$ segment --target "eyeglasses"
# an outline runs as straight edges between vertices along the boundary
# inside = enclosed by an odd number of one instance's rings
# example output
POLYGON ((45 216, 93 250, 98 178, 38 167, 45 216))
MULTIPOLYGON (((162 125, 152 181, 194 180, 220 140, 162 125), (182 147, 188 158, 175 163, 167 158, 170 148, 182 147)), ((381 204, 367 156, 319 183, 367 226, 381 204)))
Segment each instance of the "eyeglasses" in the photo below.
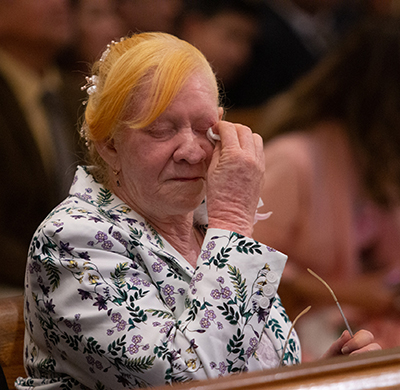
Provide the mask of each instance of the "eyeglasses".
MULTIPOLYGON (((353 333, 341 307, 341 306, 336 296, 331 288, 325 280, 323 279, 313 271, 307 267, 307 271, 325 285, 326 288, 328 289, 337 305, 346 327, 351 337, 353 337, 353 333)), ((285 353, 290 337, 291 334, 295 325, 298 320, 299 319, 311 309, 311 306, 308 306, 308 307, 298 314, 292 323, 292 325, 288 333, 285 344, 284 345, 282 355, 280 361, 280 367, 282 364, 284 359, 285 353)))

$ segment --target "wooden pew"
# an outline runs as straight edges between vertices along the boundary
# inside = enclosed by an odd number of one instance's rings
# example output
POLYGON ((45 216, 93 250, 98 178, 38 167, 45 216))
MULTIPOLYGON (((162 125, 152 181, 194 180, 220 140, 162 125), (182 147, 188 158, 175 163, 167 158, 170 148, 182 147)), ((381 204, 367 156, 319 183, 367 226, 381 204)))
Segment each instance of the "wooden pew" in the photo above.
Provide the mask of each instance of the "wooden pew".
MULTIPOLYGON (((203 381, 195 381, 185 384, 174 385, 173 389, 180 390, 274 390, 290 390, 301 389, 326 390, 330 389, 341 390, 388 389, 400 389, 400 347, 391 349, 366 353, 355 356, 342 356, 312 363, 304 363, 300 365, 237 375, 203 381)), ((155 388, 159 390, 172 390, 169 385, 155 388)))

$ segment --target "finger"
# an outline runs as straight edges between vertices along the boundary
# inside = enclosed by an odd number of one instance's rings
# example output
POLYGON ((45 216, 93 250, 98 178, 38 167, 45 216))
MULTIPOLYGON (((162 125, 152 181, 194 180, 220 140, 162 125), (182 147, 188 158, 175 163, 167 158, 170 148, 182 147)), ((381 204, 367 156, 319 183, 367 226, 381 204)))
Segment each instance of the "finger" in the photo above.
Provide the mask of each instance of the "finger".
POLYGON ((239 124, 235 124, 236 129, 238 136, 239 143, 241 148, 245 150, 249 150, 253 152, 256 150, 255 143, 255 138, 254 138, 252 130, 247 126, 246 126, 239 124))
POLYGON ((262 163, 263 167, 265 167, 265 163, 264 146, 262 137, 258 134, 256 133, 252 133, 254 145, 255 145, 256 156, 262 163))
POLYGON ((351 355, 355 355, 361 353, 373 351, 380 350, 383 348, 378 344, 376 343, 372 343, 370 344, 369 344, 364 347, 354 351, 351 353, 349 354, 351 355))
POLYGON ((221 139, 221 144, 225 147, 234 147, 236 148, 240 146, 236 128, 234 124, 226 121, 219 121, 218 123, 214 125, 212 129, 214 133, 219 135, 221 139))
POLYGON ((347 330, 345 330, 340 337, 340 338, 335 341, 326 352, 323 356, 324 357, 330 357, 340 355, 342 354, 342 349, 345 344, 351 339, 351 336, 347 330))
POLYGON ((374 342, 374 337, 372 333, 366 330, 361 330, 355 334, 353 338, 352 338, 343 345, 342 350, 341 350, 343 354, 349 354, 355 351, 360 350, 374 342))

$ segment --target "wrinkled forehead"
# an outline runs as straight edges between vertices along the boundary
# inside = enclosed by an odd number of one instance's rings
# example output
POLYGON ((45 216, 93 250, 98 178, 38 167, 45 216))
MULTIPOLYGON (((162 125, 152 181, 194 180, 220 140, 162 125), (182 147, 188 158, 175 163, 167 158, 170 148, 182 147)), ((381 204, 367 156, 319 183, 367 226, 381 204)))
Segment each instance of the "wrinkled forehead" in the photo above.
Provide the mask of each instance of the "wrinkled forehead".
MULTIPOLYGON (((210 77, 206 72, 198 70, 189 75, 180 86, 175 95, 165 96, 159 94, 158 87, 163 88, 162 83, 155 88, 154 69, 143 77, 143 81, 136 88, 132 90, 125 112, 125 120, 129 120, 135 117, 144 117, 148 114, 150 110, 154 109, 157 114, 152 117, 152 121, 156 120, 162 113, 170 107, 172 103, 178 99, 184 94, 188 104, 191 104, 191 100, 199 95, 206 96, 209 101, 215 102, 216 110, 220 102, 217 82, 214 76, 210 77)), ((170 86, 164 86, 166 89, 170 86)), ((168 81, 173 83, 173 80, 168 81)))

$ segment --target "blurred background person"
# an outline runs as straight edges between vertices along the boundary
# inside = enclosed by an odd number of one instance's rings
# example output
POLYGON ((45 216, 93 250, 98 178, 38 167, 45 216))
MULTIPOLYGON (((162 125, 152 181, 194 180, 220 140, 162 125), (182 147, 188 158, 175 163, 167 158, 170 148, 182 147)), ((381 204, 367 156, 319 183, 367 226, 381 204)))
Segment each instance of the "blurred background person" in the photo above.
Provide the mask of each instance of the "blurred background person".
POLYGON ((182 11, 177 24, 177 35, 181 38, 196 46, 206 57, 211 64, 222 87, 225 99, 224 105, 228 107, 236 104, 230 97, 231 86, 240 75, 246 64, 250 62, 253 51, 253 47, 260 31, 260 9, 252 0, 186 0, 183 4, 182 11))
POLYGON ((117 41, 122 36, 126 35, 127 31, 124 24, 117 11, 117 4, 116 0, 69 0, 71 5, 73 28, 73 34, 69 44, 58 57, 58 61, 63 71, 63 77, 65 81, 70 87, 71 92, 68 96, 69 104, 75 107, 77 122, 79 123, 84 111, 82 104, 87 95, 81 88, 85 83, 84 76, 91 74, 91 66, 100 56, 107 46, 113 40, 117 41))
POLYGON ((261 8, 260 15, 262 30, 254 48, 254 54, 235 84, 230 86, 229 94, 234 105, 227 113, 227 119, 235 122, 244 123, 251 127, 257 122, 260 107, 277 94, 290 88, 294 82, 311 70, 331 49, 341 38, 348 29, 366 13, 365 0, 255 0, 261 8))
POLYGON ((117 4, 117 0, 70 0, 72 6, 74 26, 74 35, 72 45, 75 49, 74 57, 78 64, 84 63, 85 70, 91 70, 87 67, 98 59, 105 48, 112 40, 117 40, 122 36, 127 35, 127 30, 118 12, 117 4))
POLYGON ((75 128, 76 118, 75 108, 68 106, 64 98, 69 94, 54 60, 60 49, 70 42, 72 31, 70 8, 67 0, 1 0, 0 5, 0 125, 2 140, 0 148, 2 187, 0 198, 0 234, 1 262, 0 285, 7 290, 12 287, 17 290, 22 289, 28 247, 36 226, 51 209, 66 196, 74 174, 79 135, 75 128))
POLYGON ((265 242, 290 256, 282 281, 282 300, 291 316, 296 315, 311 303, 313 310, 300 320, 297 328, 304 343, 302 348, 306 358, 319 353, 341 330, 343 323, 335 306, 333 311, 317 309, 332 305, 332 299, 324 286, 305 270, 309 267, 327 281, 346 310, 354 326, 373 330, 379 343, 386 348, 400 345, 398 288, 400 280, 399 266, 400 238, 400 19, 388 16, 368 19, 355 30, 309 74, 294 85, 292 89, 270 101, 257 131, 263 135, 265 142, 266 174, 262 196, 265 206, 263 211, 272 211, 270 218, 255 225, 254 237, 261 242, 265 242), (322 342, 315 343, 316 337, 322 342))
POLYGON ((146 32, 157 31, 170 33, 174 34, 175 30, 176 17, 180 12, 183 0, 116 0, 119 14, 123 21, 126 30, 133 33, 140 32, 146 32))

